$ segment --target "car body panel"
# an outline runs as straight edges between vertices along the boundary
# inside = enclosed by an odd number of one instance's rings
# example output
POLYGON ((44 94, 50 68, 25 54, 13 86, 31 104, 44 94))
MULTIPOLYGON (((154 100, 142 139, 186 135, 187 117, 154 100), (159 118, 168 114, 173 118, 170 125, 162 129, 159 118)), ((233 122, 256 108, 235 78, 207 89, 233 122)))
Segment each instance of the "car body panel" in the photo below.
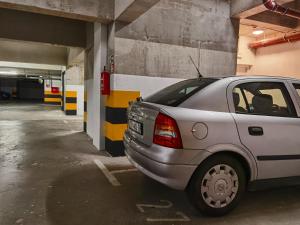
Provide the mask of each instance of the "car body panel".
POLYGON ((298 117, 300 116, 300 98, 292 83, 300 83, 300 81, 287 78, 269 77, 229 77, 218 81, 206 87, 176 107, 172 107, 144 102, 134 103, 129 110, 129 119, 131 112, 137 113, 145 124, 145 137, 140 137, 130 130, 125 133, 124 141, 126 153, 136 166, 149 176, 171 187, 178 189, 184 189, 196 168, 208 157, 221 152, 230 152, 240 155, 247 163, 250 170, 250 181, 293 176, 300 176, 300 159, 278 160, 270 160, 269 156, 300 156, 300 138, 298 138, 300 131, 300 118, 267 116, 235 113, 235 108, 232 95, 234 87, 240 84, 250 82, 280 82, 284 83, 295 107, 298 117), (156 116, 161 112, 175 119, 179 128, 183 144, 183 149, 172 149, 152 144, 156 116), (264 136, 250 136, 248 127, 263 127, 264 136), (180 167, 188 166, 187 172, 171 168, 171 175, 167 177, 165 165, 180 167), (199 124, 201 129, 207 129, 207 133, 200 132, 201 139, 195 135, 194 127, 199 124), (153 161, 153 168, 150 166, 153 161), (177 176, 177 180, 172 176, 177 176), (190 176, 187 178, 182 176, 190 176))
POLYGON ((258 78, 252 79, 245 79, 233 82, 228 86, 227 93, 227 97, 229 101, 229 107, 236 122, 240 135, 241 141, 245 147, 249 149, 254 156, 257 162, 257 166, 258 174, 257 179, 265 179, 278 178, 292 176, 300 176, 300 165, 299 160, 266 160, 269 156, 273 156, 296 155, 300 153, 299 144, 300 146, 300 139, 296 140, 300 131, 300 119, 298 118, 268 116, 244 114, 235 114, 234 104, 231 96, 233 91, 234 87, 243 83, 254 82, 279 82, 284 83, 289 93, 298 115, 299 115, 299 107, 292 89, 286 80, 275 78, 258 78), (250 127, 262 127, 264 132, 263 136, 250 136, 248 129, 250 127))
POLYGON ((174 165, 180 165, 178 164, 187 165, 198 165, 197 162, 194 162, 194 158, 196 157, 198 153, 205 154, 209 154, 209 153, 203 150, 196 151, 194 150, 178 149, 174 149, 161 146, 154 144, 152 146, 148 146, 142 143, 137 141, 134 137, 132 137, 128 131, 126 131, 124 137, 125 148, 127 146, 131 148, 133 150, 137 152, 154 161, 165 164, 174 165))
POLYGON ((273 156, 294 155, 298 155, 300 151, 299 147, 300 143, 299 135, 300 131, 300 121, 298 118, 264 117, 266 116, 247 115, 235 114, 234 117, 237 122, 238 129, 241 137, 241 141, 251 152, 257 160, 258 171, 258 175, 257 179, 262 179, 277 178, 291 176, 300 176, 300 165, 299 160, 268 160, 267 158, 273 156), (263 127, 264 136, 250 136, 248 129, 250 127, 263 127), (297 137, 299 141, 296 141, 297 137))
POLYGON ((190 109, 184 108, 175 108, 164 106, 160 107, 170 116, 176 120, 180 131, 184 149, 194 149, 192 150, 206 149, 216 143, 216 138, 220 143, 227 144, 240 145, 240 142, 233 118, 230 113, 222 112, 218 112, 199 110, 190 109), (194 137, 192 131, 192 127, 197 123, 201 123, 206 125, 208 130, 205 138, 200 140, 194 137), (228 132, 229 129, 232 132, 228 132))
POLYGON ((197 165, 171 165, 162 163, 155 161, 136 151, 129 145, 125 142, 126 149, 125 153, 131 163, 138 169, 146 175, 174 189, 180 190, 184 190, 188 184, 190 179, 197 167, 197 165))
POLYGON ((142 135, 132 130, 128 129, 129 134, 132 136, 137 140, 149 146, 151 145, 153 140, 152 136, 153 134, 155 121, 160 109, 156 107, 153 105, 146 105, 143 103, 136 102, 138 103, 134 104, 133 104, 129 107, 128 112, 131 112, 128 114, 128 118, 129 124, 131 120, 143 124, 143 133, 142 135))

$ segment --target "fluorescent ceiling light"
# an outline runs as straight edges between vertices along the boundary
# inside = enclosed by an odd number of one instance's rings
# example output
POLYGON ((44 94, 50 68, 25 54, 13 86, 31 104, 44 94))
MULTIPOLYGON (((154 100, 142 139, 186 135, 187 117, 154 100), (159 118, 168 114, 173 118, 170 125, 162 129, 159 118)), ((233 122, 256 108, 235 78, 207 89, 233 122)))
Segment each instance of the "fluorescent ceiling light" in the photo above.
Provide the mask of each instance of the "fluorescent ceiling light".
POLYGON ((256 36, 260 35, 264 33, 264 31, 260 29, 257 29, 253 31, 253 35, 257 35, 256 36))
POLYGON ((0 74, 7 75, 18 75, 18 72, 12 71, 0 71, 0 74))

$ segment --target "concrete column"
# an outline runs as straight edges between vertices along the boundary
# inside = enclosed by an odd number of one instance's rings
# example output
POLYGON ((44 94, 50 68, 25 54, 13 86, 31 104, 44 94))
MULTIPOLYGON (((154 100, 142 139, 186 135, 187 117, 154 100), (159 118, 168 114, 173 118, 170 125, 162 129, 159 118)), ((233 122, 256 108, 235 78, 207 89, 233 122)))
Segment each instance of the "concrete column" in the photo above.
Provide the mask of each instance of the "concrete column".
POLYGON ((47 104, 61 106, 62 104, 62 84, 61 80, 50 80, 46 79, 45 81, 44 79, 44 103, 47 104), (52 88, 54 87, 58 88, 58 92, 53 93, 52 88))
POLYGON ((87 117, 87 133, 93 140, 94 134, 94 125, 92 121, 93 115, 93 89, 94 65, 93 67, 94 61, 94 24, 88 24, 87 26, 87 30, 86 34, 87 36, 87 40, 85 52, 85 67, 84 65, 85 71, 85 82, 84 82, 86 94, 87 101, 86 105, 87 117))
POLYGON ((105 100, 103 96, 101 96, 100 89, 100 75, 103 69, 106 64, 107 58, 107 26, 99 23, 94 23, 94 64, 92 92, 93 97, 92 98, 92 113, 91 117, 92 121, 94 127, 93 132, 93 144, 100 150, 104 150, 105 148, 104 128, 105 118, 105 100))
POLYGON ((66 115, 74 115, 83 116, 84 112, 83 107, 84 109, 84 81, 83 64, 79 64, 77 65, 71 66, 66 70, 64 84, 64 101, 65 111, 66 115))

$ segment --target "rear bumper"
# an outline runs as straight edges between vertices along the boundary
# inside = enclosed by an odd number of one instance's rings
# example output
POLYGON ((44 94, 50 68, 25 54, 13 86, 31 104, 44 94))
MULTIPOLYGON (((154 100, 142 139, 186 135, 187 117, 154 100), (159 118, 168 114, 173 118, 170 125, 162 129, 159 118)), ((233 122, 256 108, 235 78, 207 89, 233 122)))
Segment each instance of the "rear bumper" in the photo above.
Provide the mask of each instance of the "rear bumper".
MULTIPOLYGON (((180 190, 184 190, 188 184, 190 179, 197 167, 196 165, 173 165, 160 162, 154 160, 140 153, 142 147, 139 145, 138 147, 139 151, 135 148, 135 144, 130 144, 127 137, 124 141, 126 155, 131 163, 139 170, 146 175, 159 182, 174 189, 180 190)), ((170 151, 170 149, 166 149, 166 151, 170 151)))

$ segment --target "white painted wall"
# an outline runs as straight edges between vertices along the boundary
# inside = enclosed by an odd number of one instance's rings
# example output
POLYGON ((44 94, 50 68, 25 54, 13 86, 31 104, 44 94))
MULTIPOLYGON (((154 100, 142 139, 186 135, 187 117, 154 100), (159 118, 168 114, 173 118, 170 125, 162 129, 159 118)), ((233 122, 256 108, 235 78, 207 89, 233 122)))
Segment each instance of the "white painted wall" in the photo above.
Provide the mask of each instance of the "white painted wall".
POLYGON ((95 129, 96 127, 94 121, 90 118, 94 118, 94 112, 95 102, 93 94, 93 84, 94 80, 92 79, 90 79, 85 81, 86 85, 85 84, 87 95, 87 100, 88 98, 87 105, 87 111, 88 115, 87 124, 87 134, 93 139, 94 136, 96 132, 95 129))
POLYGON ((254 51, 248 47, 248 44, 255 40, 255 38, 248 37, 244 36, 240 36, 239 39, 238 54, 238 58, 237 62, 238 64, 247 65, 253 65, 255 62, 255 51, 254 51))
MULTIPOLYGON (((299 59, 300 53, 300 42, 296 42, 294 43, 289 43, 277 45, 261 48, 257 50, 254 56, 253 65, 247 72, 243 73, 238 73, 238 75, 258 75, 279 76, 300 78, 300 63, 299 59)), ((245 46, 247 46, 251 40, 244 39, 240 44, 239 49, 239 54, 246 55, 244 56, 249 57, 249 52, 245 51, 245 46)))
POLYGON ((111 76, 111 89, 114 90, 135 91, 140 91, 143 98, 145 98, 166 87, 183 80, 184 79, 170 78, 153 77, 145 76, 130 75, 122 74, 115 74, 111 76))
POLYGON ((90 129, 89 135, 92 137, 94 146, 100 150, 105 150, 105 136, 104 132, 105 116, 105 97, 101 96, 100 87, 100 75, 103 69, 107 62, 107 26, 100 23, 94 23, 94 70, 93 79, 87 80, 88 108, 88 129, 90 129))
POLYGON ((54 87, 58 87, 61 92, 62 90, 62 82, 59 80, 52 80, 53 81, 49 80, 45 80, 44 83, 44 91, 51 91, 51 87, 54 87), (51 86, 51 82, 52 83, 52 86, 51 86))

